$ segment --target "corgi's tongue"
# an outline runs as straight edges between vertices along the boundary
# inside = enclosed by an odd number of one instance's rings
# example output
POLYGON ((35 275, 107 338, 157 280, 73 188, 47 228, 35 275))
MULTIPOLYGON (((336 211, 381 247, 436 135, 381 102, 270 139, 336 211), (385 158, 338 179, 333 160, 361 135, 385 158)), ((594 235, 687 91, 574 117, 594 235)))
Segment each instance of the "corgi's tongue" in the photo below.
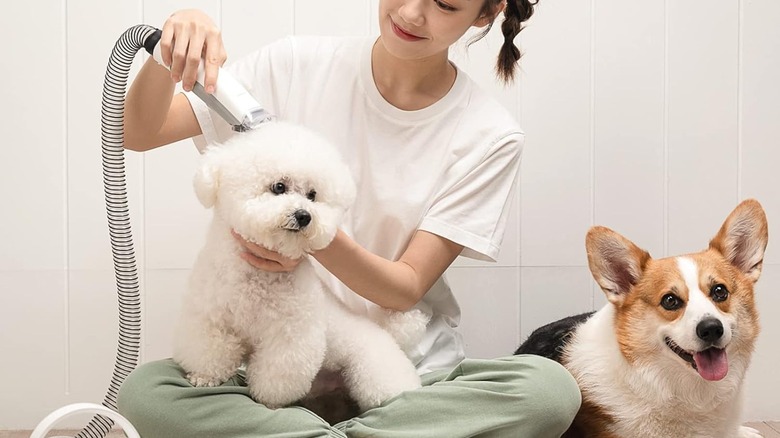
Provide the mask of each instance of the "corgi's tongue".
POLYGON ((728 364, 727 355, 724 349, 719 349, 714 347, 694 354, 694 359, 698 373, 706 380, 711 381, 717 381, 723 379, 728 372, 728 364))

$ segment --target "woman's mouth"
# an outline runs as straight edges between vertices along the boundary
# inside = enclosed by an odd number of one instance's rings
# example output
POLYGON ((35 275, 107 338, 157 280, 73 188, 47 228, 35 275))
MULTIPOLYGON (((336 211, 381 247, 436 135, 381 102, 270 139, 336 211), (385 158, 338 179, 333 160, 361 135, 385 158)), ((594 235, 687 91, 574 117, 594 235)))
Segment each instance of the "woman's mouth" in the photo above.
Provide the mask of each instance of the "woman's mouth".
POLYGON ((391 19, 391 25, 394 32, 397 36, 403 40, 408 41, 418 41, 424 39, 423 37, 420 37, 408 32, 399 26, 391 19))

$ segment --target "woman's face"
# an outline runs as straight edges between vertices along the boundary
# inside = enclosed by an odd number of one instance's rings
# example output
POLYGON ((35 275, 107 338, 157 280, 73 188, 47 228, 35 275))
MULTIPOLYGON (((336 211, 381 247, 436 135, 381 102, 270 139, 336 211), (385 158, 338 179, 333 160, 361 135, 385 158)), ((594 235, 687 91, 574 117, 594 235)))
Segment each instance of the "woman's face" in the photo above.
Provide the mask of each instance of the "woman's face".
POLYGON ((480 27, 489 24, 494 16, 482 17, 481 13, 486 0, 379 0, 379 20, 381 37, 384 45, 391 54, 402 59, 422 59, 445 52, 472 26, 480 27))

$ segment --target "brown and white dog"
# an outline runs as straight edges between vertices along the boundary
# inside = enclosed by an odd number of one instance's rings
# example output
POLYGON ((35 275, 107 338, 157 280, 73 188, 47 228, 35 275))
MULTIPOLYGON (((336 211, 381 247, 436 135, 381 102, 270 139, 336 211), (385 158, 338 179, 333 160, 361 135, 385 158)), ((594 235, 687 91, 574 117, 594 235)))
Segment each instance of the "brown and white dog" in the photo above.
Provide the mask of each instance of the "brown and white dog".
POLYGON ((706 250, 693 254, 656 259, 616 232, 604 227, 593 227, 587 234, 586 243, 589 265, 593 276, 610 301, 599 311, 567 318, 538 329, 517 349, 516 354, 540 354, 559 361, 573 374, 582 392, 583 404, 565 437, 632 438, 685 438, 689 437, 746 438, 762 437, 757 430, 741 426, 742 385, 759 331, 758 314, 755 307, 753 287, 760 275, 768 236, 766 215, 756 200, 745 200, 730 214, 706 250))

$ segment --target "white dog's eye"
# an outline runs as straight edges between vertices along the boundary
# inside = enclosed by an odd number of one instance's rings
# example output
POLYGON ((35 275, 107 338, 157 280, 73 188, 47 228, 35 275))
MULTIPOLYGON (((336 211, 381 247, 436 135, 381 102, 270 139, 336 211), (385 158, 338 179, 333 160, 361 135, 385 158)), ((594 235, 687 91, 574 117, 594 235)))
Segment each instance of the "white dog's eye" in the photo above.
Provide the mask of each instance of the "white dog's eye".
POLYGON ((284 194, 287 190, 287 188, 285 184, 281 182, 275 182, 271 187, 271 191, 275 194, 279 195, 284 194))
POLYGON ((316 192, 315 190, 311 190, 306 194, 307 198, 311 201, 315 201, 316 196, 316 192))

